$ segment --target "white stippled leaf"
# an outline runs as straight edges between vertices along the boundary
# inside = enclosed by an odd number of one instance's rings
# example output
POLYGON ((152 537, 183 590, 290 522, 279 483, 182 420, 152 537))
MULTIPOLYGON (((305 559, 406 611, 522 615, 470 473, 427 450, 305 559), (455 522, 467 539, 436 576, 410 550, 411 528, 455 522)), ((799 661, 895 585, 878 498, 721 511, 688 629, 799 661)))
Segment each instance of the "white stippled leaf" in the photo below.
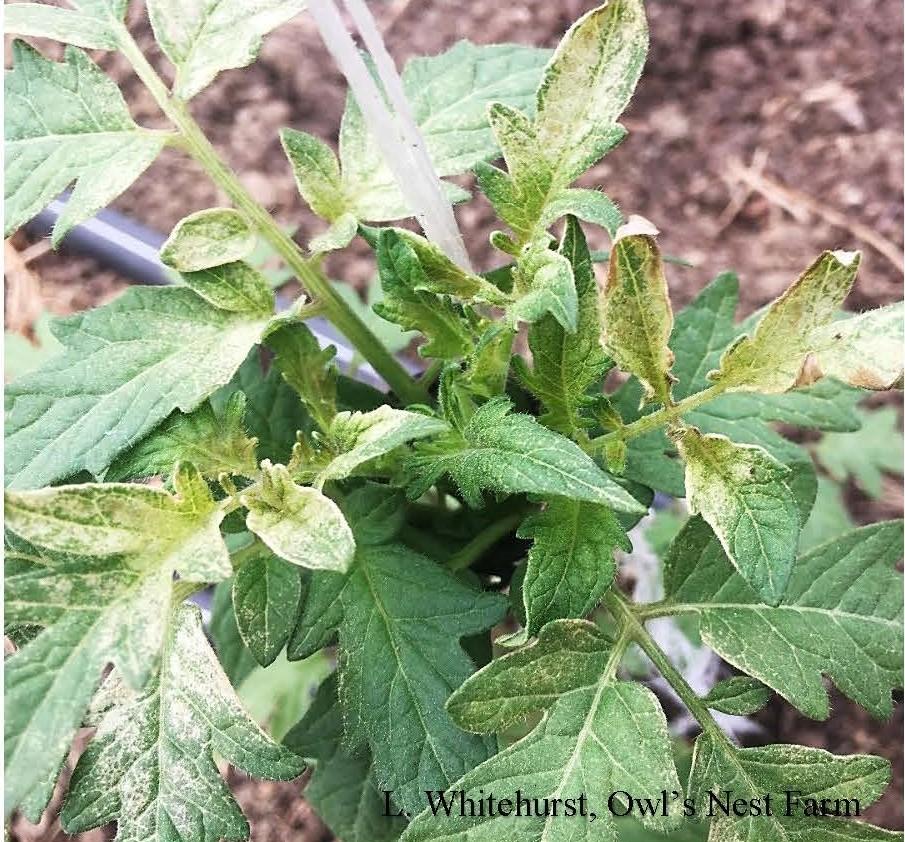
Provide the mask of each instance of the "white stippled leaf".
POLYGON ((4 32, 8 34, 33 37, 46 37, 80 47, 98 49, 116 49, 119 42, 116 24, 121 23, 126 2, 119 0, 111 2, 92 2, 72 2, 73 9, 62 8, 35 3, 9 3, 4 10, 4 32))
POLYGON ((775 605, 781 600, 790 576, 797 549, 800 527, 798 505, 789 483, 790 470, 760 447, 737 444, 720 435, 705 435, 693 427, 682 427, 674 435, 680 453, 686 464, 685 487, 692 512, 701 514, 715 532, 733 565, 767 603, 775 605))
POLYGON ((745 676, 734 676, 717 683, 703 699, 706 705, 712 709, 727 714, 745 716, 755 713, 763 708, 769 701, 771 697, 771 690, 756 679, 745 676))
POLYGON ((142 692, 116 706, 105 715, 73 774, 60 821, 68 833, 78 833, 116 821, 118 842, 180 839, 195 842, 216 842, 223 838, 240 840, 249 838, 249 825, 218 772, 215 754, 254 776, 284 781, 298 776, 305 769, 303 760, 288 749, 273 742, 245 713, 205 636, 198 608, 188 606, 175 609, 165 643, 160 673, 142 692))
POLYGON ((645 399, 667 404, 671 401, 670 391, 672 380, 670 372, 674 357, 668 343, 673 324, 673 316, 661 257, 650 224, 634 216, 622 230, 623 234, 614 243, 610 258, 607 279, 601 299, 602 342, 606 350, 623 370, 635 375, 645 387, 645 399), (645 233, 630 233, 640 228, 645 233))
MULTIPOLYGON (((542 720, 528 735, 462 777, 447 789, 469 793, 493 792, 496 798, 514 796, 517 790, 537 798, 570 799, 574 809, 583 794, 589 804, 604 803, 617 791, 681 792, 669 742, 665 717, 653 692, 638 684, 617 681, 615 674, 623 649, 614 645, 591 624, 574 620, 553 622, 544 628, 537 643, 499 658, 470 678, 451 698, 448 706, 458 724, 477 731, 496 730, 536 711, 545 711, 542 720)), ((407 842, 467 839, 471 842, 516 842, 520 840, 583 838, 614 842, 618 831, 610 813, 599 808, 592 824, 588 816, 477 815, 424 811, 415 818, 402 838, 407 842)), ((669 816, 649 815, 642 820, 650 830, 669 831, 680 825, 681 817, 673 810, 669 816)))
POLYGON ((572 441, 540 425, 530 415, 510 414, 511 404, 505 399, 499 398, 488 402, 477 410, 461 432, 452 432, 426 445, 419 446, 410 466, 415 478, 408 491, 412 497, 419 496, 444 474, 450 474, 470 505, 480 505, 482 489, 503 493, 530 493, 546 497, 557 496, 608 506, 617 511, 643 512, 644 508, 572 441))
POLYGON ((106 664, 112 661, 131 687, 140 690, 155 671, 171 597, 171 582, 175 571, 188 580, 213 581, 230 574, 229 556, 218 529, 222 515, 197 472, 185 467, 173 475, 177 496, 145 486, 107 484, 61 487, 33 492, 8 492, 5 503, 6 525, 17 536, 8 552, 5 582, 5 622, 43 627, 43 631, 7 661, 5 707, 6 811, 24 803, 35 822, 52 792, 55 778, 106 664))
POLYGON ((209 208, 189 215, 178 222, 160 249, 160 257, 163 263, 180 272, 194 272, 241 260, 250 254, 255 247, 256 235, 242 214, 231 208, 209 208))
POLYGON ((280 131, 281 144, 291 165, 299 193, 318 216, 332 222, 347 212, 349 203, 346 198, 338 160, 332 149, 317 137, 305 132, 285 128, 280 131))
POLYGON ((521 320, 533 324, 549 313, 567 333, 572 334, 576 332, 578 313, 578 294, 571 264, 565 255, 544 248, 530 253, 520 260, 514 273, 515 281, 515 302, 506 310, 515 327, 521 320))
POLYGON ((902 555, 902 524, 898 521, 875 524, 850 531, 808 551, 797 559, 782 602, 774 608, 765 604, 744 580, 735 572, 710 528, 696 516, 679 532, 667 556, 665 579, 668 600, 678 611, 700 614, 702 638, 725 660, 772 688, 810 717, 823 720, 829 715, 829 702, 822 675, 828 675, 842 692, 878 717, 887 718, 892 710, 891 689, 901 686, 903 639, 902 616, 902 577, 893 567, 902 555))
POLYGON ((369 412, 343 412, 336 415, 326 433, 325 442, 329 450, 335 454, 328 464, 318 475, 317 483, 320 487, 328 480, 342 479, 348 476, 359 466, 371 460, 388 453, 407 442, 446 432, 450 426, 443 420, 385 405, 369 412))
POLYGON ((296 15, 304 6, 304 0, 148 0, 148 12, 157 42, 176 67, 176 79, 173 89, 175 94, 184 99, 190 99, 208 85, 220 71, 248 66, 256 59, 264 36, 296 15))
POLYGON ((296 485, 285 466, 270 464, 266 459, 262 464, 262 477, 260 483, 242 495, 242 503, 249 510, 246 520, 249 530, 258 535, 271 550, 286 561, 311 569, 345 571, 351 562, 355 548, 355 542, 350 529, 337 505, 317 489, 296 485))
POLYGON ((263 317, 215 309, 188 288, 133 288, 103 307, 56 321, 53 331, 66 350, 38 369, 7 387, 6 458, 7 483, 14 488, 37 487, 85 469, 97 476, 122 452, 140 440, 175 409, 189 413, 218 388, 227 383, 262 334, 267 320, 263 317))
POLYGON ((5 73, 5 233, 6 237, 41 210, 75 180, 76 185, 53 230, 52 241, 56 246, 73 226, 89 218, 124 191, 149 166, 166 143, 167 133, 142 129, 134 123, 119 90, 79 48, 67 47, 63 62, 53 63, 22 41, 13 42, 13 69, 5 73))

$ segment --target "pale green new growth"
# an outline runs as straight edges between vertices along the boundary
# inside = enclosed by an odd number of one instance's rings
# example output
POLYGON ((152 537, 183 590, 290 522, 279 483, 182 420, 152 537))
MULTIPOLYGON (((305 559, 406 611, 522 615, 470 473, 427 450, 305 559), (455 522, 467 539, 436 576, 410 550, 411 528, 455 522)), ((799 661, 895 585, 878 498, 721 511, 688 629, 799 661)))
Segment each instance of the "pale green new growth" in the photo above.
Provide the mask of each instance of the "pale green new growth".
POLYGON ((289 780, 304 771, 303 759, 271 740, 244 712, 204 633, 199 610, 183 606, 172 615, 159 673, 143 692, 118 703, 102 720, 95 736, 74 771, 60 821, 68 833, 77 833, 117 821, 117 842, 192 838, 204 842, 216 842, 223 838, 240 840, 249 838, 248 824, 218 773, 215 754, 253 775, 274 780, 289 780))
MULTIPOLYGON (((525 737, 453 783, 449 789, 473 795, 482 789, 502 797, 519 790, 533 798, 577 799, 583 793, 591 803, 603 803, 616 791, 680 792, 664 715, 654 694, 639 684, 619 682, 614 675, 626 641, 611 644, 590 624, 578 621, 560 621, 548 625, 538 643, 496 660, 467 681, 449 702, 461 724, 481 730, 494 730, 533 711, 547 711, 539 724, 525 737), (479 699, 497 714, 478 705, 479 699)), ((599 810, 593 826, 586 817, 524 817, 506 816, 432 815, 428 809, 417 816, 402 837, 405 842, 467 839, 472 842, 513 842, 517 840, 555 838, 563 824, 578 825, 572 832, 611 842, 617 838, 615 822, 606 810, 599 810)), ((651 829, 665 831, 676 828, 682 820, 674 811, 668 816, 647 816, 643 822, 651 829)))
POLYGON ((14 488, 36 487, 85 469, 97 476, 122 452, 145 436, 175 409, 188 413, 231 377, 263 332, 267 319, 261 314, 234 313, 212 307, 191 290, 176 288, 132 288, 106 306, 56 321, 53 332, 66 348, 61 354, 6 389, 7 483, 14 488))
POLYGON ((297 14, 304 6, 304 0, 148 0, 148 13, 158 44, 177 69, 176 80, 173 89, 175 94, 183 99, 190 99, 208 85, 221 70, 247 66, 255 60, 265 35, 297 14))
POLYGON ((82 50, 68 46, 63 63, 50 62, 21 40, 13 42, 13 70, 5 72, 5 237, 34 216, 75 180, 77 185, 53 229, 53 244, 57 246, 73 226, 89 218, 124 191, 151 164, 165 144, 167 134, 143 129, 135 124, 116 85, 104 75, 82 50))
POLYGON ((69 9, 24 2, 8 4, 4 11, 4 32, 8 34, 50 38, 80 47, 100 49, 116 49, 118 45, 118 35, 115 25, 121 21, 127 0, 110 3, 99 3, 89 2, 70 2, 76 9, 69 9))
POLYGON ((621 369, 635 375, 644 386, 646 400, 654 400, 662 404, 671 404, 670 390, 672 379, 670 372, 674 357, 667 343, 673 326, 673 316, 661 257, 650 225, 637 216, 628 222, 614 243, 610 258, 607 278, 601 300, 602 344, 621 369))
POLYGON ((271 465, 266 459, 261 465, 261 483, 241 495, 242 504, 249 510, 246 521, 249 530, 256 534, 277 555, 289 562, 309 569, 345 571, 351 562, 355 549, 355 542, 350 529, 337 505, 317 489, 301 486, 294 483, 285 465, 271 465))
POLYGON ((532 251, 519 260, 515 276, 517 300, 508 308, 507 314, 516 328, 520 321, 531 323, 538 321, 548 313, 571 335, 577 330, 578 298, 571 264, 564 255, 543 248, 532 251))
POLYGON ((160 250, 160 256, 163 263, 180 272, 196 272, 240 260, 248 256, 255 247, 256 235, 245 218, 236 210, 229 208, 211 208, 191 214, 179 221, 160 250))
POLYGON ((791 471, 759 447, 735 444, 721 435, 703 435, 692 426, 675 430, 674 436, 680 453, 686 464, 685 485, 691 511, 702 515, 719 539, 730 561, 766 603, 776 605, 782 597, 791 574, 800 529, 797 502, 788 481, 791 471))
POLYGON ((244 428, 246 401, 244 393, 237 392, 229 399, 222 413, 217 413, 207 401, 193 412, 187 414, 177 411, 167 418, 153 433, 116 459, 103 476, 106 481, 119 481, 157 475, 168 475, 178 461, 191 462, 204 476, 215 479, 223 472, 251 477, 256 473, 255 439, 248 437, 244 428))
POLYGON ((329 480, 343 479, 351 474, 358 466, 389 453, 407 442, 443 433, 450 428, 444 421, 420 414, 397 409, 384 405, 370 412, 344 412, 337 415, 332 421, 325 435, 326 446, 334 455, 325 468, 319 472, 316 484, 320 488, 329 480))

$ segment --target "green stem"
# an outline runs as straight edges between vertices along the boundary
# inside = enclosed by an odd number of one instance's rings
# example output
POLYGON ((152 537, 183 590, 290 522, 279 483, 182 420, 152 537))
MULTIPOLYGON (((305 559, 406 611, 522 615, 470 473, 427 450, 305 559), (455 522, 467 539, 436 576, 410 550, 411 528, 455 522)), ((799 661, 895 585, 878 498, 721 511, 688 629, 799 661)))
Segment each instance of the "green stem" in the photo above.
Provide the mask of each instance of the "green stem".
POLYGON ((178 605, 186 601, 189 597, 198 592, 203 590, 207 587, 207 583, 199 583, 183 580, 179 580, 173 583, 172 599, 173 605, 178 605))
POLYGON ((203 168, 214 182, 255 227, 258 232, 284 260, 312 296, 323 305, 326 315, 405 403, 423 403, 428 401, 427 391, 415 381, 333 288, 316 261, 307 259, 297 244, 284 232, 267 211, 252 197, 219 155, 189 112, 185 103, 172 95, 123 25, 119 34, 121 51, 131 64, 136 74, 152 94, 162 110, 182 135, 180 144, 203 168))
POLYGON ((699 613, 701 607, 691 604, 674 603, 669 601, 664 600, 645 604, 634 605, 633 609, 636 616, 642 622, 653 619, 672 616, 694 614, 699 613))
POLYGON ((490 524, 480 532, 469 542, 447 560, 446 565, 450 570, 455 571, 466 569, 479 559, 500 540, 518 527, 527 514, 523 509, 501 517, 490 524))
POLYGON ((672 421, 714 399, 722 393, 724 388, 717 383, 708 388, 689 396, 675 404, 661 408, 613 431, 593 439, 585 447, 588 453, 595 454, 602 452, 607 442, 621 439, 626 441, 666 425, 672 421))
POLYGON ((627 600, 612 590, 603 598, 606 606, 616 619, 622 623, 622 628, 628 630, 634 640, 649 658, 661 675, 672 687, 683 703, 698 722, 703 732, 734 750, 732 743, 716 722, 706 705, 669 660, 666 654, 639 621, 627 600))
POLYGON ((443 361, 439 359, 434 359, 428 366, 421 375, 418 381, 423 388, 428 389, 436 382, 443 368, 443 361))

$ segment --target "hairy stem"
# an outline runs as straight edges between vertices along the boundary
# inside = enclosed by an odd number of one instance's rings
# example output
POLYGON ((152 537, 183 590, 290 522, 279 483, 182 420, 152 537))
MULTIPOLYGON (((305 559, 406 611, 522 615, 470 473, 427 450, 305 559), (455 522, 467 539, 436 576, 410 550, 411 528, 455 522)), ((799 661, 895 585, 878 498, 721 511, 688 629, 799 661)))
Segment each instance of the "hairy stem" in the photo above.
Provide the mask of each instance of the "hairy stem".
POLYGON ((496 519, 480 532, 469 542, 447 560, 446 565, 451 571, 458 571, 466 568, 482 557, 484 553, 492 547, 500 540, 518 527, 527 514, 523 509, 496 519))
POLYGON ((604 598, 605 605, 624 630, 628 630, 631 636, 649 658, 664 679, 668 682, 705 733, 714 739, 727 745, 734 749, 730 740, 716 722, 706 705, 669 660, 666 654, 649 633, 633 612, 632 607, 623 596, 612 590, 604 598))
POLYGON ((119 34, 120 48, 137 75, 153 96, 164 113, 180 132, 179 143, 204 169, 217 186, 224 191, 237 208, 245 215, 259 233, 279 254, 309 292, 323 307, 325 314, 384 379, 393 391, 406 403, 427 402, 427 393, 407 372, 333 288, 317 263, 307 258, 296 243, 280 227, 269 213, 252 197, 219 155, 193 118, 184 102, 172 95, 123 25, 119 34))
POLYGON ((611 432, 590 440, 583 448, 592 455, 602 452, 607 442, 618 440, 626 441, 659 428, 677 419, 686 413, 694 410, 714 399, 722 393, 724 388, 717 383, 708 388, 687 397, 677 403, 662 408, 642 417, 611 432))

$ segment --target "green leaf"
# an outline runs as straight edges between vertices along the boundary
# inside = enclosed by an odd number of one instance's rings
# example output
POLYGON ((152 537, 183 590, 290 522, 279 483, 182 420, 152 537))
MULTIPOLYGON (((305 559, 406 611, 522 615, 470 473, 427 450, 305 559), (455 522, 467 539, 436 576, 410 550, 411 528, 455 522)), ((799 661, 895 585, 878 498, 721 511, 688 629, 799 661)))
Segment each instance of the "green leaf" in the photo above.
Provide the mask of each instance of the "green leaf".
POLYGON ((610 259, 607 278, 601 301, 602 343, 621 369, 635 375, 644 386, 644 401, 654 400, 667 406, 671 401, 670 389, 672 380, 670 370, 674 357, 667 343, 674 323, 662 260, 650 224, 638 217, 632 218, 614 243, 610 259))
POLYGON ((218 529, 222 515, 197 473, 185 467, 173 476, 177 496, 146 486, 117 484, 68 486, 32 492, 7 492, 5 503, 6 526, 22 539, 8 555, 5 582, 5 623, 12 625, 38 625, 45 630, 6 661, 5 802, 7 813, 26 800, 35 821, 52 793, 55 778, 106 665, 111 660, 130 686, 140 690, 155 671, 171 597, 171 582, 175 570, 185 579, 211 582, 230 574, 229 558, 218 529))
POLYGON ((411 245, 392 228, 381 229, 377 252, 377 261, 384 298, 373 307, 379 316, 404 328, 418 330, 429 340, 419 348, 419 353, 426 357, 453 358, 465 356, 472 347, 473 340, 462 308, 447 297, 426 291, 428 281, 419 259, 411 245))
POLYGON ((280 131, 280 139, 285 153, 291 165, 299 193, 317 215, 331 222, 335 221, 347 212, 348 204, 342 182, 339 163, 332 149, 318 138, 305 132, 285 128, 280 131))
POLYGON ((578 300, 576 331, 570 334, 550 315, 530 326, 528 340, 533 359, 530 371, 519 356, 514 362, 519 379, 543 404, 546 411, 540 417, 541 423, 565 435, 574 435, 588 425, 581 411, 590 404, 587 394, 590 388, 601 381, 611 364, 600 347, 600 326, 597 307, 597 285, 585 238, 574 217, 568 217, 559 251, 571 263, 578 300))
POLYGON ((246 67, 256 59, 264 36, 296 15, 305 6, 303 0, 177 0, 148 0, 148 13, 158 45, 176 67, 176 77, 172 93, 184 100, 190 99, 207 86, 221 70, 246 67))
POLYGON ((318 474, 317 485, 321 488, 326 481, 346 478, 359 466, 394 450, 407 442, 443 433, 450 428, 444 421, 421 414, 392 408, 386 404, 369 412, 341 412, 333 419, 325 437, 327 447, 334 455, 327 466, 318 474))
POLYGON ((289 385, 298 393, 311 416, 322 430, 327 430, 336 412, 336 371, 332 361, 336 353, 334 345, 322 350, 314 335, 305 324, 293 323, 284 326, 267 336, 267 343, 276 354, 274 363, 289 385))
POLYGON ((820 749, 794 745, 771 745, 755 748, 737 748, 728 741, 704 734, 696 740, 688 791, 702 810, 713 803, 716 816, 711 826, 710 839, 728 842, 846 842, 850 840, 879 840, 901 838, 901 834, 894 834, 865 825, 803 812, 808 798, 819 803, 826 798, 828 810, 835 810, 838 799, 840 813, 847 808, 841 799, 849 799, 848 806, 854 811, 855 798, 863 809, 878 799, 888 785, 890 774, 888 760, 865 755, 837 756, 820 749), (716 805, 715 798, 726 804, 728 798, 755 799, 765 813, 767 795, 771 800, 771 815, 724 816, 716 805))
POLYGON ((745 581, 734 571, 709 527, 699 518, 692 518, 676 538, 666 559, 666 588, 669 602, 699 615, 702 639, 725 660, 769 686, 812 719, 827 719, 830 706, 821 674, 829 675, 841 691, 879 718, 887 718, 892 712, 891 690, 902 685, 902 577, 893 567, 902 555, 902 523, 897 521, 874 524, 851 531, 801 555, 795 563, 782 604, 775 607, 763 605, 745 581))
MULTIPOLYGON (((681 792, 662 709, 653 693, 642 685, 617 681, 614 675, 624 647, 614 646, 590 622, 562 620, 546 625, 537 643, 497 659, 468 680, 450 700, 449 708, 458 723, 473 730, 496 730, 534 711, 547 711, 539 724, 525 737, 457 780, 448 790, 515 798, 517 789, 530 798, 569 798, 575 809, 580 795, 585 795, 591 811, 618 791, 659 793, 681 792)), ((562 818, 562 803, 557 817, 470 816, 425 810, 412 823, 402 838, 408 842, 465 839, 475 842, 511 842, 526 839, 554 838, 567 831, 570 837, 616 840, 616 826, 609 812, 597 807, 594 825, 577 816, 562 818)), ((652 830, 672 830, 682 821, 674 810, 669 816, 646 816, 645 825, 652 830)))
MULTIPOLYGON (((416 58, 409 61, 402 74, 403 87, 437 173, 441 176, 457 175, 498 154, 498 148, 487 121, 486 108, 489 103, 498 100, 520 107, 529 107, 550 51, 518 45, 498 45, 480 46, 462 41, 438 56, 416 58)), ((358 106, 350 94, 342 122, 339 145, 344 190, 350 204, 348 209, 363 221, 387 221, 409 217, 411 213, 379 151, 376 143, 367 131, 358 106)), ((469 196, 462 189, 450 184, 446 193, 456 202, 469 196)))
POLYGON ((65 352, 7 388, 6 465, 8 486, 15 488, 36 487, 85 469, 98 476, 119 454, 151 431, 175 409, 188 413, 229 380, 264 331, 265 319, 213 308, 191 291, 183 288, 132 288, 106 306, 56 321, 53 332, 66 348, 65 352))
POLYGON ((348 283, 336 281, 332 283, 333 287, 353 310, 368 326, 386 348, 394 354, 407 348, 417 334, 412 330, 404 330, 391 320, 390 315, 382 316, 380 312, 384 302, 384 293, 380 276, 376 275, 372 280, 367 290, 367 300, 363 301, 354 288, 348 283))
POLYGON ((800 527, 798 506, 789 482, 790 470, 760 447, 737 444, 720 435, 703 435, 695 428, 685 427, 676 431, 675 436, 679 450, 686 463, 685 484, 692 513, 702 515, 714 531, 733 565, 765 602, 775 606, 781 600, 790 577, 797 549, 800 527))
POLYGON ((550 161, 555 161, 557 180, 564 187, 594 163, 612 144, 611 134, 619 116, 628 104, 642 70, 648 46, 648 32, 642 0, 611 0, 581 17, 567 32, 546 68, 537 96, 537 133, 539 147, 550 161))
POLYGON ((232 578, 217 584, 214 591, 210 622, 208 628, 213 646, 224 670, 233 686, 239 687, 245 678, 257 668, 256 660, 245 645, 238 630, 235 614, 232 604, 232 578))
POLYGON ((265 667, 271 664, 288 641, 296 622, 303 593, 302 573, 299 568, 267 552, 263 551, 244 562, 235 575, 232 588, 232 601, 239 633, 258 663, 265 667))
POLYGON ((883 493, 883 474, 901 475, 904 455, 898 412, 894 407, 884 407, 860 412, 861 428, 857 433, 826 435, 816 447, 816 454, 821 463, 835 480, 843 483, 851 477, 859 487, 873 499, 879 499, 883 493))
POLYGON ((824 376, 830 376, 854 386, 886 390, 902 378, 902 364, 899 352, 902 340, 902 306, 896 305, 838 321, 834 317, 855 281, 860 261, 860 253, 836 251, 823 253, 767 310, 750 336, 744 335, 727 349, 720 359, 719 369, 708 373, 710 379, 730 391, 784 392, 798 385, 808 384, 824 376))
POLYGON ((249 510, 246 521, 249 530, 257 535, 279 557, 302 567, 318 570, 345 571, 351 562, 355 549, 355 543, 350 529, 337 505, 317 489, 300 486, 293 482, 285 466, 271 464, 265 460, 261 466, 261 482, 241 495, 242 504, 249 510))
POLYGON ((90 2, 71 2, 76 9, 59 8, 33 3, 14 3, 4 10, 4 33, 32 37, 45 37, 86 48, 111 50, 118 48, 118 34, 113 24, 121 22, 126 2, 90 2))
POLYGON ((245 713, 207 641, 197 607, 181 607, 173 615, 164 649, 160 675, 141 693, 114 707, 102 720, 96 734, 76 765, 60 821, 68 833, 77 833, 117 821, 117 840, 180 839, 214 842, 222 838, 248 839, 249 825, 218 774, 214 753, 252 775, 273 780, 290 780, 305 770, 302 759, 272 741, 245 713))
POLYGON ((146 438, 119 456, 105 473, 104 478, 107 482, 169 474, 178 461, 191 462, 204 476, 214 479, 223 473, 252 476, 256 473, 255 440, 247 436, 243 423, 246 405, 245 395, 236 391, 225 406, 223 412, 217 413, 208 401, 190 413, 175 412, 146 438))
POLYGON ((813 507, 807 522, 803 526, 799 540, 799 551, 808 550, 854 528, 855 524, 846 507, 840 486, 831 479, 822 475, 817 475, 818 487, 813 507))
MULTIPOLYGON (((483 631, 502 617, 507 603, 499 596, 477 592, 441 567, 401 545, 392 543, 375 546, 360 545, 351 571, 345 578, 334 573, 314 576, 305 611, 310 612, 312 602, 323 625, 339 625, 340 661, 340 697, 346 719, 346 744, 354 748, 367 741, 373 756, 380 789, 392 790, 395 803, 412 814, 423 806, 423 790, 442 788, 491 755, 492 741, 462 733, 451 721, 443 706, 450 693, 473 671, 472 663, 459 645, 459 638, 483 631), (372 681, 376 674, 383 676, 381 682, 372 681)), ((304 615, 299 625, 311 625, 304 615)))
POLYGON ((352 753, 343 745, 343 713, 338 698, 338 686, 335 673, 321 685, 309 711, 285 737, 284 744, 298 754, 316 761, 316 769, 304 792, 306 800, 336 835, 346 842, 388 842, 398 837, 405 827, 404 819, 384 815, 385 807, 383 797, 378 790, 372 759, 367 749, 352 753))
POLYGON ((613 553, 616 548, 631 551, 631 545, 616 517, 607 507, 565 499, 550 501, 542 513, 530 517, 521 524, 518 537, 533 539, 522 589, 527 620, 526 629, 529 635, 535 635, 547 623, 558 618, 580 618, 586 616, 597 604, 614 579, 617 569, 613 553))
POLYGON ((348 245, 358 232, 358 220, 352 213, 342 213, 327 230, 312 238, 309 243, 309 248, 312 254, 319 254, 341 249, 348 245))
POLYGON ((719 682, 702 700, 710 708, 727 714, 745 716, 753 714, 760 710, 769 702, 771 695, 770 689, 757 680, 746 676, 735 676, 719 682))
POLYGON ((135 124, 117 87, 98 68, 83 51, 67 46, 62 63, 50 62, 23 41, 13 41, 13 69, 5 74, 5 237, 34 216, 74 181, 78 182, 53 228, 52 243, 56 247, 73 226, 86 220, 124 191, 154 160, 166 142, 167 134, 143 129, 135 124))
MULTIPOLYGON (((237 210, 230 208, 209 208, 189 215, 178 222, 160 249, 160 258, 163 263, 180 272, 197 272, 241 260, 249 255, 254 249, 257 237, 244 216, 237 210)), ((265 288, 269 291, 269 286, 264 282, 265 288)))
POLYGON ((524 492, 545 497, 556 496, 608 506, 617 511, 640 512, 644 508, 572 441, 538 424, 531 416, 510 413, 511 405, 507 399, 499 398, 488 402, 478 409, 461 432, 451 433, 428 445, 420 445, 410 465, 415 479, 408 492, 413 499, 423 493, 445 473, 450 475, 470 505, 480 506, 482 488, 505 494, 524 492))
POLYGON ((538 321, 548 313, 571 335, 577 330, 578 297, 571 264, 563 254, 543 248, 531 252, 519 260, 516 272, 516 301, 507 309, 507 315, 515 327, 521 321, 532 323, 538 321))
POLYGON ((4 367, 5 381, 14 380, 37 368, 59 352, 60 346, 54 337, 51 326, 52 316, 46 311, 42 311, 32 325, 33 337, 29 338, 16 331, 6 330, 4 334, 4 367))
POLYGON ((274 296, 266 279, 256 270, 244 262, 237 261, 194 272, 185 272, 181 277, 184 283, 213 306, 232 312, 269 316, 273 314, 274 306, 274 296))
POLYGON ((573 215, 583 221, 602 226, 613 238, 624 221, 621 213, 615 204, 601 191, 580 188, 564 189, 552 200, 546 204, 541 222, 545 229, 564 216, 573 215))

